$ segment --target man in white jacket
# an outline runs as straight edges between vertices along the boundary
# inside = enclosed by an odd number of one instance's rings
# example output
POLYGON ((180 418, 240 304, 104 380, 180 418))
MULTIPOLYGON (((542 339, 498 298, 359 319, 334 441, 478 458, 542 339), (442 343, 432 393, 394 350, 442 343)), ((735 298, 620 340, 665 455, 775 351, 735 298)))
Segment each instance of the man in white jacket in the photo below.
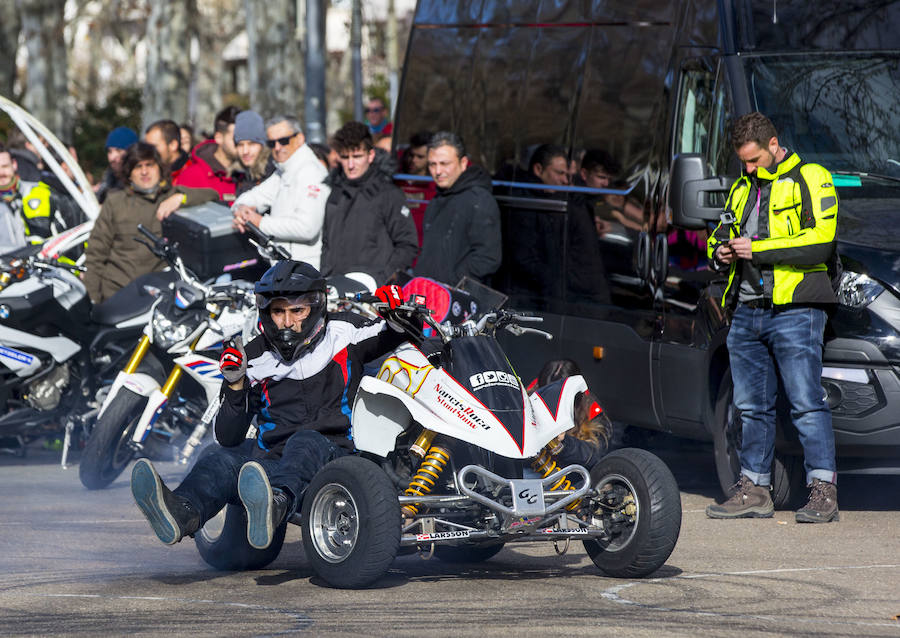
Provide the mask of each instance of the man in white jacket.
POLYGON ((323 183, 328 171, 307 145, 299 123, 294 117, 279 115, 268 120, 266 124, 267 144, 271 149, 276 168, 272 175, 257 186, 242 194, 233 204, 234 225, 240 232, 244 232, 244 224, 249 221, 281 243, 290 251, 292 259, 306 262, 318 269, 320 265, 322 229, 326 202, 331 189, 323 183), (270 214, 262 215, 267 209, 270 214))

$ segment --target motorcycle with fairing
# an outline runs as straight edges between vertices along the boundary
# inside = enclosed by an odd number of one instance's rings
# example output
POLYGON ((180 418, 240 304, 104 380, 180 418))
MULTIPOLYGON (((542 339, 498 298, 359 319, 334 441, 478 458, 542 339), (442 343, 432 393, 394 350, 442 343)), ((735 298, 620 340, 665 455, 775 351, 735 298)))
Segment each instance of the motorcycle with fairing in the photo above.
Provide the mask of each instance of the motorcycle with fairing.
POLYGON ((146 453, 150 446, 165 450, 177 449, 177 461, 188 463, 201 445, 208 441, 207 433, 219 406, 219 393, 222 377, 218 368, 218 358, 225 341, 239 335, 248 338, 252 335, 256 314, 252 283, 241 281, 205 284, 197 279, 185 266, 174 245, 139 225, 139 230, 149 241, 144 244, 159 257, 167 261, 176 277, 167 287, 159 291, 143 333, 126 364, 116 376, 92 428, 79 464, 79 479, 88 490, 107 487, 139 452, 146 453))
MULTIPOLYGON (((637 449, 617 449, 591 467, 557 464, 560 435, 573 428, 575 397, 588 389, 582 376, 573 376, 541 388, 529 396, 495 337, 497 330, 552 336, 527 325, 541 319, 498 309, 455 325, 437 323, 420 295, 413 298, 393 311, 374 299, 367 299, 391 324, 409 334, 410 342, 387 358, 375 377, 363 377, 352 408, 352 435, 358 454, 338 458, 319 471, 303 495, 301 512, 290 520, 301 525, 305 554, 316 574, 332 587, 357 588, 370 585, 386 573, 398 552, 413 552, 451 562, 485 561, 499 552, 506 543, 533 541, 553 542, 559 554, 567 552, 572 541, 580 541, 595 565, 608 575, 626 578, 647 576, 663 565, 674 549, 681 526, 680 490, 667 466, 651 452, 637 449)), ((194 538, 203 559, 218 569, 260 568, 276 558, 284 540, 284 524, 277 530, 272 544, 262 551, 248 546, 242 508, 229 504, 224 521, 203 528, 194 538)))
POLYGON ((69 248, 83 244, 91 226, 85 224, 55 237, 41 245, 30 246, 0 258, 0 447, 15 454, 24 454, 29 442, 41 437, 53 438, 66 432, 61 465, 66 466, 66 456, 72 436, 82 431, 81 426, 95 415, 106 386, 128 356, 130 345, 148 320, 153 298, 147 291, 163 285, 164 275, 153 273, 133 283, 102 304, 93 306, 79 277, 81 266, 60 256, 69 248))

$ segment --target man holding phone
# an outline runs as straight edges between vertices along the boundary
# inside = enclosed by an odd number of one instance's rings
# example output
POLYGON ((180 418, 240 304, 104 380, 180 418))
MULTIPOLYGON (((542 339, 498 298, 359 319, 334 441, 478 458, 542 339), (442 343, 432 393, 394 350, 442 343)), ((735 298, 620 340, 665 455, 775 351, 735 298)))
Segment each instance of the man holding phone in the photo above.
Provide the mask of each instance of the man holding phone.
POLYGON ((774 510, 770 489, 776 433, 776 396, 780 377, 804 454, 809 502, 795 514, 797 522, 829 522, 838 520, 835 454, 831 415, 821 383, 822 361, 826 312, 836 301, 827 265, 834 260, 838 202, 830 173, 820 165, 803 163, 795 153, 781 146, 773 123, 758 111, 736 119, 732 133, 732 144, 746 171, 732 186, 721 220, 708 242, 708 255, 718 270, 729 269, 729 280, 721 305, 734 310, 727 341, 734 392, 734 402, 742 421, 741 476, 730 499, 721 505, 710 505, 705 512, 712 518, 772 517, 774 510))

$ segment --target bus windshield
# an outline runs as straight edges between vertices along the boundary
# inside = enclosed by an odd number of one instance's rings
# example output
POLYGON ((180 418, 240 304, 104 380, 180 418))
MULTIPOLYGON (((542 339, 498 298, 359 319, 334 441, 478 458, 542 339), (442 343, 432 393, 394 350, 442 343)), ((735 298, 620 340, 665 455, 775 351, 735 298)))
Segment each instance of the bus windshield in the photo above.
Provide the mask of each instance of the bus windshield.
POLYGON ((756 108, 778 124, 780 142, 798 153, 805 162, 817 162, 833 173, 868 173, 900 179, 900 85, 900 53, 869 52, 865 53, 814 54, 804 53, 784 55, 748 56, 747 67, 751 96, 756 108))

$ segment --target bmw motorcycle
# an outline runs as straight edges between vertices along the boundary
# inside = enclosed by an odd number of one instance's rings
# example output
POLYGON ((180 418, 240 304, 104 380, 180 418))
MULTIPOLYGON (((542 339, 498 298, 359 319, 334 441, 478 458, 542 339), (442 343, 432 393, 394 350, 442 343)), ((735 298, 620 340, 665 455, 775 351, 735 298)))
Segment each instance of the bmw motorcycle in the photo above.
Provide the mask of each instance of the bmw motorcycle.
POLYGON ((204 442, 218 409, 222 376, 219 371, 218 360, 225 342, 239 335, 248 341, 255 329, 256 310, 252 283, 241 281, 206 284, 198 280, 185 266, 174 245, 139 225, 139 231, 150 241, 145 243, 151 251, 170 265, 177 278, 159 293, 137 345, 116 377, 100 409, 82 454, 79 469, 80 480, 89 490, 107 487, 123 470, 135 455, 152 451, 148 449, 178 450, 176 460, 187 464, 204 442))
POLYGON ((142 278, 101 305, 92 306, 78 274, 81 269, 72 262, 58 261, 56 249, 65 248, 65 242, 82 242, 90 227, 79 234, 78 228, 50 240, 42 246, 32 246, 0 259, 0 440, 7 451, 23 455, 29 442, 42 437, 66 434, 62 462, 65 468, 71 433, 96 410, 91 406, 104 385, 108 384, 130 351, 130 345, 148 319, 153 298, 149 291, 160 285, 162 276, 158 274, 142 278))
MULTIPOLYGON (((352 409, 352 435, 359 454, 344 456, 323 467, 302 495, 302 510, 289 521, 301 525, 305 554, 317 576, 333 587, 364 588, 384 576, 398 552, 413 552, 451 562, 485 561, 499 552, 507 542, 553 542, 559 555, 568 551, 571 541, 580 541, 595 565, 607 575, 626 578, 648 576, 664 564, 675 547, 680 530, 681 512, 680 493, 672 473, 658 457, 642 449, 620 449, 605 456, 592 468, 577 465, 559 466, 555 459, 559 435, 573 427, 575 397, 588 389, 582 376, 573 376, 528 394, 495 338, 497 330, 552 336, 525 324, 541 319, 498 309, 455 325, 438 323, 420 295, 393 311, 373 299, 367 299, 411 340, 386 359, 375 377, 363 377, 352 409)), ((208 564, 224 570, 260 568, 276 558, 284 541, 286 523, 281 525, 268 549, 253 549, 246 540, 246 516, 241 506, 227 505, 223 521, 213 519, 194 536, 201 555, 208 564)))

